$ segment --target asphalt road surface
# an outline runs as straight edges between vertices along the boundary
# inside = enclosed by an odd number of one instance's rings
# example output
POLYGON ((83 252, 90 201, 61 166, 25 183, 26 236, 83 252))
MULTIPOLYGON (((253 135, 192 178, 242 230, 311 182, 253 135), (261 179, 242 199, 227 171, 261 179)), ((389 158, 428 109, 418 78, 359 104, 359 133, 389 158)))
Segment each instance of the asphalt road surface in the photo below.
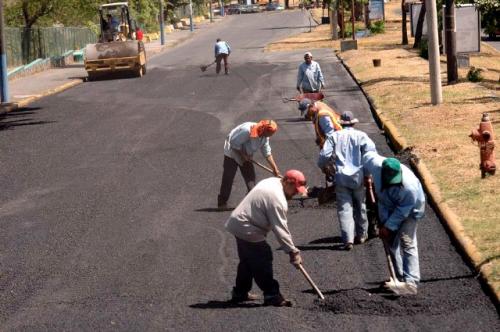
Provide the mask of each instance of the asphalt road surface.
MULTIPOLYGON (((235 307, 228 304, 237 266, 235 239, 222 229, 229 212, 214 211, 222 172, 223 141, 230 129, 244 121, 271 117, 278 121, 279 130, 270 143, 280 169, 298 168, 304 171, 311 185, 322 185, 322 175, 315 165, 317 153, 311 124, 300 120, 294 103, 283 104, 282 97, 294 96, 296 71, 304 52, 262 53, 266 44, 290 34, 308 30, 308 20, 300 11, 232 16, 207 30, 199 31, 193 39, 149 61, 148 75, 140 79, 116 79, 86 83, 60 94, 43 99, 0 120, 0 330, 117 330, 218 331, 233 330, 264 331, 430 330, 499 331, 498 313, 473 273, 459 255, 430 207, 419 227, 422 281, 419 294, 415 298, 387 299, 377 293, 378 284, 388 277, 381 241, 373 240, 348 252, 339 251, 339 230, 334 207, 319 208, 312 201, 290 203, 289 224, 296 243, 302 250, 304 265, 327 299, 320 303, 300 273, 288 263, 288 256, 275 250, 275 272, 284 294, 297 302, 294 308, 275 308, 250 305, 235 307), (211 61, 216 37, 228 40, 233 49, 230 76, 216 76, 213 67, 203 74, 198 67, 211 61)), ((380 154, 389 155, 390 151, 372 119, 366 101, 330 49, 311 50, 326 74, 328 102, 340 111, 351 110, 361 119, 358 128, 367 131, 377 144, 380 154)), ((235 206, 245 193, 243 182, 238 173, 230 203, 235 206)), ((275 249, 278 245, 271 233, 268 239, 275 249)), ((260 179, 269 176, 257 169, 260 179)))

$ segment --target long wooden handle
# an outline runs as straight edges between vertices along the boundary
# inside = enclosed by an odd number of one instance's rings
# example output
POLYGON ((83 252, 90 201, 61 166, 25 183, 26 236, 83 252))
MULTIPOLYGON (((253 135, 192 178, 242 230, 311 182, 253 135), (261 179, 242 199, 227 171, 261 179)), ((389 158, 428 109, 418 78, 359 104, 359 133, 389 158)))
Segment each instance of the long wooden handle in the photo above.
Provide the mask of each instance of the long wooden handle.
MULTIPOLYGON (((274 171, 262 164, 252 159, 251 158, 252 163, 253 163, 258 166, 274 175, 274 171)), ((278 176, 281 178, 284 176, 278 176)))
POLYGON ((323 300, 325 299, 322 293, 313 281, 307 272, 301 264, 299 264, 298 267, 301 272, 312 287, 317 294, 320 299, 323 300))
POLYGON ((384 247, 387 263, 391 279, 395 281, 395 282, 398 281, 396 275, 391 257, 389 247, 388 249, 388 245, 385 240, 382 240, 384 247))

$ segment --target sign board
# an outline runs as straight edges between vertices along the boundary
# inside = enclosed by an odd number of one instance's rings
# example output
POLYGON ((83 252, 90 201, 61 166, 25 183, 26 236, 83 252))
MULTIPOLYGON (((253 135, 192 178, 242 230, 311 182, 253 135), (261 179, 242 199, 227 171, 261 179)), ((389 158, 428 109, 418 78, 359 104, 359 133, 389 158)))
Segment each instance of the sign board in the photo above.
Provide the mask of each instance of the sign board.
MULTIPOLYGON (((412 3, 410 7, 410 18, 411 32, 411 36, 414 37, 416 32, 418 21, 419 16, 422 8, 422 3, 412 3)), ((426 36, 427 34, 427 24, 425 14, 422 29, 422 36, 426 36)))
POLYGON ((369 0, 369 19, 372 20, 385 20, 384 4, 384 0, 369 0))
MULTIPOLYGON (((456 42, 456 53, 463 53, 480 52, 480 13, 474 4, 455 5, 455 20, 456 42)), ((445 6, 443 6, 443 23, 444 21, 444 10, 445 6)), ((443 30, 443 40, 445 41, 445 34, 443 30)), ((444 41, 444 47, 446 44, 444 41)), ((446 53, 445 50, 442 52, 446 53)))

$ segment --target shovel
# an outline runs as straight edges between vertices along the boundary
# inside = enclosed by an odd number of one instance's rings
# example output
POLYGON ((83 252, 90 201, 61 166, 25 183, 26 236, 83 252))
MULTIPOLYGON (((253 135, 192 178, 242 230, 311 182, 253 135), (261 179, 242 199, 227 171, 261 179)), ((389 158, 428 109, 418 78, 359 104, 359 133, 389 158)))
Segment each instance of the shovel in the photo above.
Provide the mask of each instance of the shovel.
POLYGON ((215 59, 213 62, 207 65, 204 65, 200 66, 201 71, 204 72, 208 69, 207 68, 214 64, 216 61, 215 59))
POLYGON ((308 282, 314 290, 320 299, 323 300, 325 299, 322 293, 311 278, 307 272, 302 265, 303 264, 299 264, 298 267, 298 268, 304 276, 308 282))
POLYGON ((390 275, 390 281, 386 282, 386 286, 394 293, 399 296, 408 294, 408 292, 405 287, 404 288, 405 284, 404 282, 400 282, 396 276, 388 245, 385 240, 382 240, 384 247, 386 259, 390 275))

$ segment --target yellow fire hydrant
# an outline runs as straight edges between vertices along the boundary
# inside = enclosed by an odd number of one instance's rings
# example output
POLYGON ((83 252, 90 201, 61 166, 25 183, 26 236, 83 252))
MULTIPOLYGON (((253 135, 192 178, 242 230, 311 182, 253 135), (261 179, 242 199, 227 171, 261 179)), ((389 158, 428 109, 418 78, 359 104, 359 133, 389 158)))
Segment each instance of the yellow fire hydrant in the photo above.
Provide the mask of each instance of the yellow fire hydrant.
POLYGON ((487 174, 494 175, 496 170, 494 149, 495 145, 494 140, 494 134, 492 125, 488 113, 483 113, 481 121, 478 129, 473 129, 469 137, 471 137, 473 141, 477 141, 480 149, 480 163, 481 177, 485 178, 487 174))

